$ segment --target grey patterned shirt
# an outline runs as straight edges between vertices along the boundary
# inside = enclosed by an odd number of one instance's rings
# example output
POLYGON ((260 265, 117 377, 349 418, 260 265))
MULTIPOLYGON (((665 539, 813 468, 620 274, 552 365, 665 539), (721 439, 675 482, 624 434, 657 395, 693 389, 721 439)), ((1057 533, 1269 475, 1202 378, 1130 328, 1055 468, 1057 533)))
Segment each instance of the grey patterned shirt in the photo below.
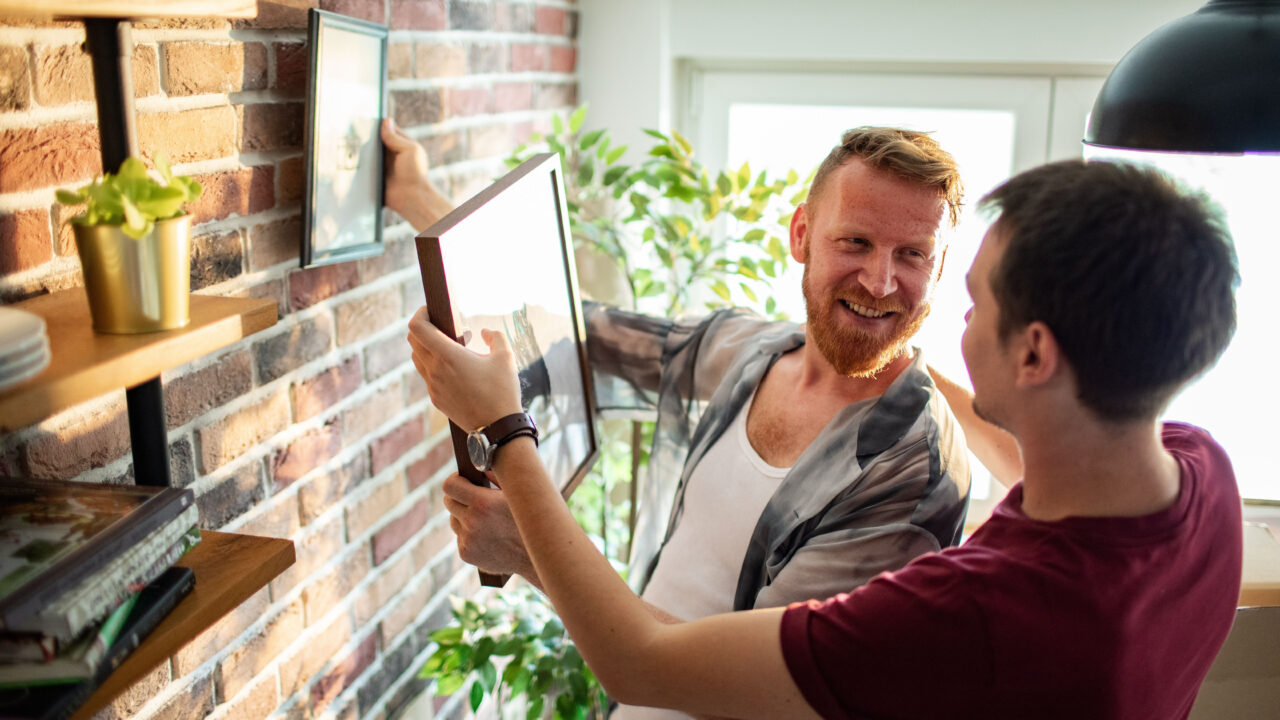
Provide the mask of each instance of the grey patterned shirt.
MULTIPOLYGON (((911 363, 881 396, 850 404, 836 415, 790 469, 757 521, 739 576, 733 607, 737 610, 780 605, 847 592, 881 572, 902 567, 915 556, 959 543, 970 479, 963 435, 929 376, 920 352, 911 363)), ((744 310, 725 310, 691 321, 649 317, 589 302, 583 304, 589 357, 595 376, 597 400, 604 414, 638 411, 658 416, 650 461, 640 495, 637 530, 631 561, 631 583, 638 592, 646 585, 663 546, 681 517, 685 485, 693 469, 742 409, 775 359, 805 344, 804 332, 795 324, 767 321, 744 310)))

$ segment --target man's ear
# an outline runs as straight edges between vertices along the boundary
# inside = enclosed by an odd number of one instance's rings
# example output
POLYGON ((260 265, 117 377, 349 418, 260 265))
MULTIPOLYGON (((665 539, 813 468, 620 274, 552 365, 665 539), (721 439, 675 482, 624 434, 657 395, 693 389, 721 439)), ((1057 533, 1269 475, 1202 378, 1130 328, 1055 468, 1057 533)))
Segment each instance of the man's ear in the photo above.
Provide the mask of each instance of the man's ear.
POLYGON ((1062 366, 1062 358, 1059 345, 1050 329, 1042 321, 1033 321, 1015 334, 1011 341, 1015 343, 1014 355, 1016 359, 1015 380, 1017 386, 1026 387, 1042 385, 1053 379, 1062 366))
POLYGON ((790 223, 790 249, 792 258, 797 262, 802 264, 807 260, 806 246, 808 241, 809 223, 807 202, 798 205, 792 216, 790 223))

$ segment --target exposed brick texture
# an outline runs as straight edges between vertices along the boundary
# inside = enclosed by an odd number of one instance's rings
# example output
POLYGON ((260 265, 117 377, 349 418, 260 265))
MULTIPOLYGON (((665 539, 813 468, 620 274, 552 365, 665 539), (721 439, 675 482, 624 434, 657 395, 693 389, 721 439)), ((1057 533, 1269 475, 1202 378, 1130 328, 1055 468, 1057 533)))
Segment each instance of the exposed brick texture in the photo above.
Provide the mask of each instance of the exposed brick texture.
MULTIPOLYGON (((317 720, 388 720, 405 712, 429 683, 414 676, 429 633, 450 620, 444 592, 476 593, 475 572, 458 560, 442 499, 441 479, 455 465, 445 417, 432 407, 405 343, 406 318, 424 302, 412 229, 394 212, 384 213, 384 253, 313 270, 299 267, 305 185, 304 110, 308 79, 307 11, 316 6, 391 26, 387 71, 394 82, 387 111, 427 152, 434 181, 459 201, 489 184, 512 148, 576 105, 577 4, 518 0, 256 0, 254 19, 180 18, 134 22, 132 66, 138 148, 149 166, 162 151, 179 172, 195 175, 205 193, 187 209, 193 220, 191 283, 200 294, 266 298, 276 305, 278 323, 163 375, 172 482, 195 491, 203 529, 292 539, 298 561, 100 711, 96 720, 317 720)), ((0 304, 83 285, 69 218, 84 210, 55 203, 53 190, 83 186, 102 172, 92 76, 80 22, 8 20, 0 54, 0 304)), ((113 483, 135 483, 123 393, 65 412, 35 427, 0 435, 0 476, 31 475, 113 483)), ((464 717, 467 703, 454 701, 446 713, 430 697, 415 705, 436 720, 464 717)))
POLYGON ((176 428, 248 392, 253 387, 253 375, 250 355, 246 350, 240 350, 221 357, 214 363, 200 370, 170 379, 164 386, 166 420, 169 428, 176 428))
POLYGON ((30 103, 31 86, 27 52, 23 47, 0 47, 0 113, 26 109, 30 103))
POLYGON ((0 194, 53 186, 67 186, 88 180, 102 172, 99 140, 94 124, 56 124, 30 128, 17 128, 0 131, 0 194))
POLYGON ((200 470, 207 473, 238 457, 251 447, 285 430, 289 424, 289 405, 286 393, 277 392, 253 404, 238 410, 219 420, 196 431, 200 449, 200 470))
POLYGON ((237 230, 228 232, 196 236, 192 238, 191 253, 190 290, 195 291, 232 279, 241 275, 244 269, 245 262, 243 245, 241 235, 237 230))
POLYGON ((13 213, 0 213, 0 274, 7 274, 36 267, 51 260, 53 255, 53 243, 49 213, 43 209, 17 211, 13 213))
POLYGON ((291 389, 294 419, 297 423, 317 415, 355 391, 361 384, 360 356, 353 356, 344 360, 341 364, 327 369, 314 376, 295 383, 291 389))

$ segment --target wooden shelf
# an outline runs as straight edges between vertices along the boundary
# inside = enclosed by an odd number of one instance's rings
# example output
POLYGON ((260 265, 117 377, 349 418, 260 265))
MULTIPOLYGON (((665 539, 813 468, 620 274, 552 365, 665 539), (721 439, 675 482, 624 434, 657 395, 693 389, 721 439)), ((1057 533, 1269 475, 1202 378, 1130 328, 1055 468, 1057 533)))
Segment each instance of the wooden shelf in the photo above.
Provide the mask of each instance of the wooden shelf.
POLYGON ((52 359, 49 367, 36 377, 0 392, 0 432, 23 428, 71 406, 113 390, 134 386, 159 376, 162 371, 195 360, 276 323, 276 302, 267 299, 190 296, 190 325, 177 330, 131 335, 112 335, 93 332, 84 288, 75 288, 27 300, 11 307, 41 315, 47 324, 52 359))
POLYGON ((208 531, 203 531, 201 542, 176 564, 194 570, 195 582, 193 590, 156 628, 74 715, 72 720, 87 720, 140 679, 266 585, 295 561, 294 545, 290 540, 208 531))
POLYGON ((0 15, 15 15, 46 18, 53 17, 76 18, 93 17, 151 19, 191 17, 251 18, 257 16, 257 0, 43 0, 36 2, 13 0, 0 0, 0 15))
POLYGON ((1244 528, 1243 580, 1239 605, 1244 606, 1280 606, 1280 528, 1254 523, 1246 522, 1244 528))

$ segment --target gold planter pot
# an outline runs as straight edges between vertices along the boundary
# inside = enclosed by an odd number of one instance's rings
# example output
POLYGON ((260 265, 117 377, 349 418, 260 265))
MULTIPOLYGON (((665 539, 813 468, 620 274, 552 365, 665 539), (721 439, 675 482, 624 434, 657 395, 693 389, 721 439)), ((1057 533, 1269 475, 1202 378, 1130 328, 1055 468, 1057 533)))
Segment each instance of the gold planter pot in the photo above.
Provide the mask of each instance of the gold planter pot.
POLYGON ((155 222, 153 231, 137 241, 127 235, 117 225, 72 225, 81 262, 94 328, 97 332, 119 334, 154 332, 182 327, 189 323, 190 255, 190 215, 155 222))

